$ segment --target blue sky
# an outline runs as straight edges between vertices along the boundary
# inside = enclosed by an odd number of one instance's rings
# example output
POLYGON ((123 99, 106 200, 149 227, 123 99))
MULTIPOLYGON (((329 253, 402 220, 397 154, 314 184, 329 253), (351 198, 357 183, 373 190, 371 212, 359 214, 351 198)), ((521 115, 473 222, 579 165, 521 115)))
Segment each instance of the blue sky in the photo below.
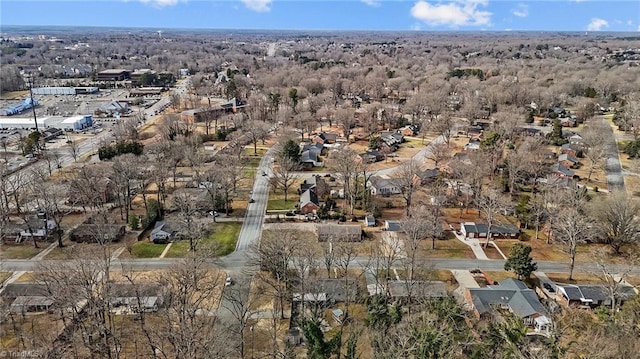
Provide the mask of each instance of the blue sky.
POLYGON ((603 0, 550 0, 544 1, 490 0, 305 0, 101 0, 95 1, 79 0, 71 1, 0 0, 0 25, 40 25, 146 27, 162 29, 177 28, 248 29, 337 30, 418 30, 561 31, 640 31, 640 1, 634 0, 613 1, 603 0))

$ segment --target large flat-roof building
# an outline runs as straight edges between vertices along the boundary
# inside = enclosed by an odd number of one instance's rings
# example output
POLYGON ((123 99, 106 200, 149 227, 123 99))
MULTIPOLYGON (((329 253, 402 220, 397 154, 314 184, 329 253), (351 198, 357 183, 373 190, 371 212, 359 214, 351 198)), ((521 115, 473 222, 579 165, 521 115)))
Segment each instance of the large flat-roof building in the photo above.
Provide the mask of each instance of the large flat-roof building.
MULTIPOLYGON (((0 129, 35 129, 36 125, 34 119, 31 117, 0 117, 0 129)), ((44 129, 49 127, 50 118, 46 117, 37 117, 37 125, 39 129, 44 129)))
POLYGON ((56 126, 61 129, 66 130, 80 131, 88 128, 93 126, 93 119, 91 115, 77 115, 79 116, 74 116, 66 118, 57 124, 56 126))
POLYGON ((74 95, 93 94, 99 91, 99 87, 43 87, 39 88, 33 88, 32 91, 34 95, 74 95))
POLYGON ((97 81, 122 81, 130 78, 130 71, 125 69, 107 69, 109 70, 104 70, 97 73, 96 78, 97 81))

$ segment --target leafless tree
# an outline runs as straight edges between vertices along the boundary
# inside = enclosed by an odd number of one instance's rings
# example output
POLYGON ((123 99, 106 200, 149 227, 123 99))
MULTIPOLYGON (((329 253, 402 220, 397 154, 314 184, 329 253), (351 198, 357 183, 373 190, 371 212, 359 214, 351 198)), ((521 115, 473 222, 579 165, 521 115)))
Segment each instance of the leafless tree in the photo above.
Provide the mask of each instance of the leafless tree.
POLYGON ((585 157, 589 162, 588 166, 589 170, 588 171, 587 182, 589 182, 592 175, 595 170, 603 165, 603 161, 608 157, 608 147, 609 145, 607 137, 607 133, 608 129, 605 129, 603 124, 597 122, 593 122, 581 133, 585 146, 586 146, 585 157))
POLYGON ((438 142, 431 145, 427 154, 427 158, 434 162, 434 166, 438 169, 438 165, 447 160, 451 158, 451 150, 447 144, 443 142, 438 142))
MULTIPOLYGON (((265 232, 259 245, 255 250, 256 260, 262 271, 256 275, 258 282, 262 284, 273 292, 281 319, 284 319, 284 303, 290 290, 291 283, 290 268, 291 261, 297 252, 297 237, 300 235, 294 231, 283 231, 278 233, 270 232, 265 232)), ((261 291, 266 293, 266 288, 261 291)))
POLYGON ((354 181, 357 174, 356 167, 354 164, 357 155, 353 149, 344 145, 343 147, 339 148, 337 152, 333 153, 332 156, 329 168, 338 178, 342 184, 344 195, 344 204, 348 199, 349 207, 349 213, 352 214, 355 200, 355 188, 354 181))
POLYGON ((597 224, 601 228, 605 243, 609 244, 616 254, 620 254, 623 248, 640 243, 640 219, 637 218, 640 214, 640 206, 636 200, 628 196, 625 191, 616 191, 606 198, 596 202, 592 207, 592 212, 597 224))
POLYGON ((554 231, 554 238, 559 241, 565 244, 570 258, 569 271, 569 280, 573 280, 573 274, 578 245, 583 243, 588 239, 590 232, 591 221, 581 213, 577 208, 569 207, 567 206, 560 211, 553 221, 554 231))
POLYGON ((398 171, 393 175, 398 184, 402 196, 405 202, 406 208, 406 215, 411 217, 410 206, 411 208, 414 193, 419 189, 419 181, 416 179, 421 170, 418 160, 412 159, 408 160, 400 165, 398 171))
POLYGON ((494 224, 496 224, 499 211, 504 208, 504 200, 499 192, 493 188, 488 188, 476 196, 477 203, 487 223, 487 239, 484 246, 487 248, 492 237, 492 228, 494 224))
POLYGON ((276 162, 277 162, 276 166, 273 169, 273 180, 277 187, 283 190, 284 197, 284 201, 287 202, 289 192, 294 183, 296 178, 295 173, 299 168, 299 164, 293 159, 289 157, 284 153, 280 152, 277 156, 276 162))
POLYGON ((257 145, 258 141, 265 140, 268 135, 269 126, 266 122, 255 120, 253 120, 248 122, 243 125, 243 134, 248 138, 250 143, 253 144, 254 155, 257 155, 257 145))

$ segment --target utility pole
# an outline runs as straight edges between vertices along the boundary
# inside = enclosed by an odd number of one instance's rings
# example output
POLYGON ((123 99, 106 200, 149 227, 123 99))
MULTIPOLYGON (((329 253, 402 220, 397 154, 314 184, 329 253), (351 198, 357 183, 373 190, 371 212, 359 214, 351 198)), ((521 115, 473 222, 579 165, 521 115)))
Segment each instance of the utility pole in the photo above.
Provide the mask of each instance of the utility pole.
POLYGON ((28 81, 29 86, 29 90, 31 102, 31 106, 34 119, 35 127, 36 132, 38 132, 38 126, 36 114, 35 105, 35 100, 33 96, 32 88, 33 84, 33 77, 31 71, 29 74, 29 83, 28 81))

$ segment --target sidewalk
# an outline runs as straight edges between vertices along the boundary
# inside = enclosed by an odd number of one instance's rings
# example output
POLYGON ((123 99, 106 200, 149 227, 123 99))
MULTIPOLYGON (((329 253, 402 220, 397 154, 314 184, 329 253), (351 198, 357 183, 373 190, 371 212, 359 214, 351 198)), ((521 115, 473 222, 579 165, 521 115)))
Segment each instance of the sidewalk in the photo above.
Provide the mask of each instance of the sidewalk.
POLYGON ((479 240, 476 238, 466 238, 461 235, 457 234, 454 230, 452 232, 458 240, 467 245, 471 248, 473 252, 477 259, 485 260, 489 260, 489 259, 484 252, 481 245, 479 240))

